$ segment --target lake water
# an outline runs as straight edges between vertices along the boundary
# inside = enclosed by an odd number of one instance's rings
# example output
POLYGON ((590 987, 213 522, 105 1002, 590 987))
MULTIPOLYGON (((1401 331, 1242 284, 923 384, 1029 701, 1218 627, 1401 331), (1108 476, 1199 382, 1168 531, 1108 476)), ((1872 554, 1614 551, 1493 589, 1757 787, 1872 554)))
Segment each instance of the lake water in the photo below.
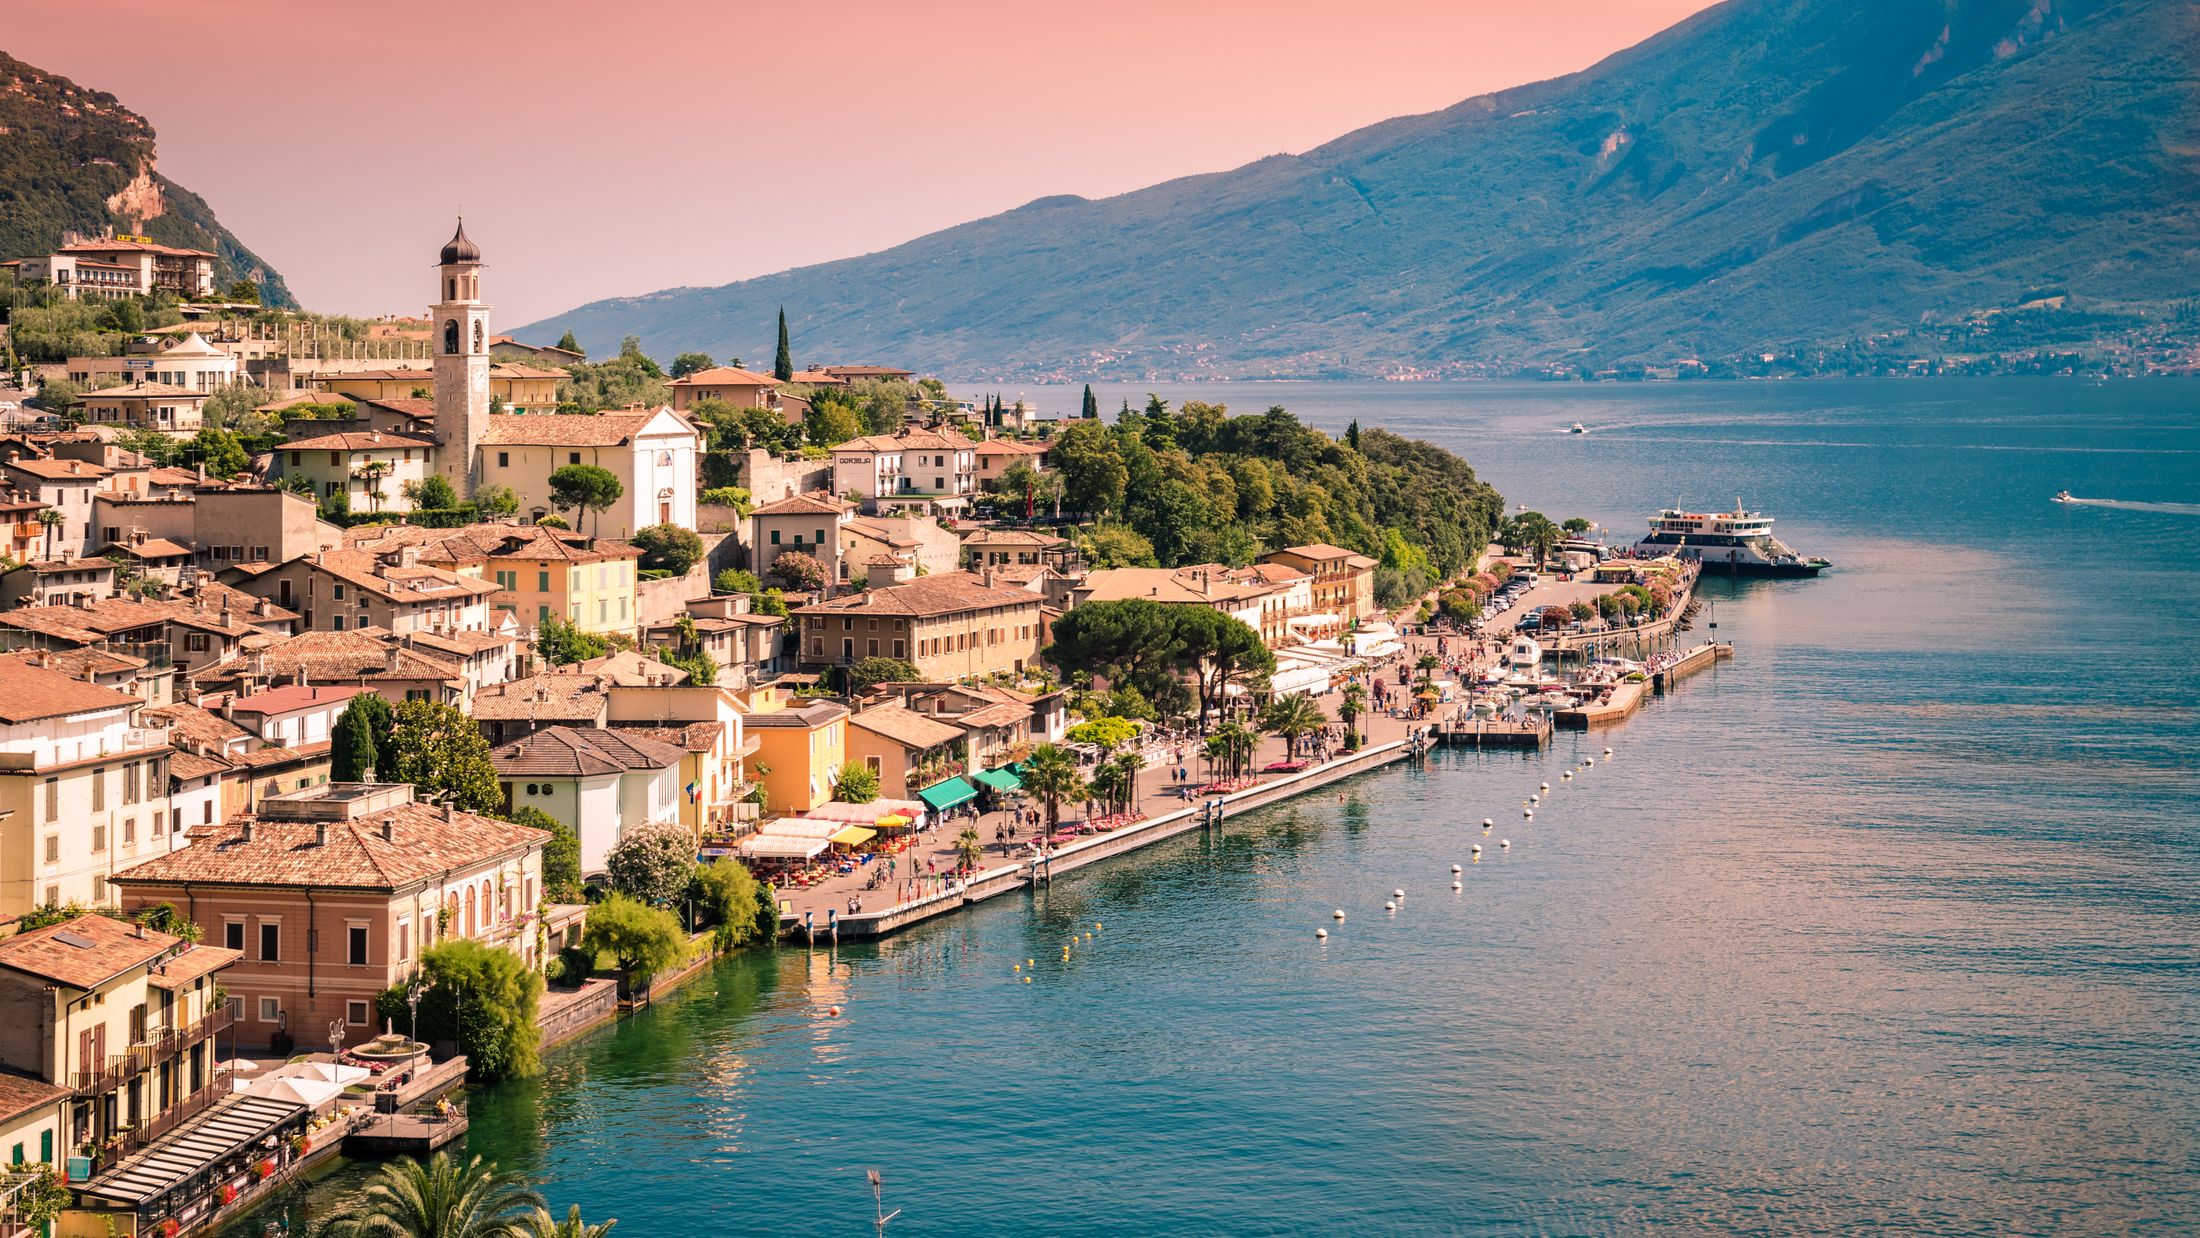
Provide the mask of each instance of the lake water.
MULTIPOLYGON (((1632 533, 1658 506, 1748 503, 1776 515, 1783 538, 1838 565, 1819 581, 1708 583, 1716 620, 1739 654, 1616 730, 1532 756, 1446 753, 1174 843, 877 945, 737 957, 650 1012, 552 1054, 544 1078, 475 1095, 471 1146, 630 1234, 855 1234, 871 1223, 865 1169, 883 1171, 894 1235, 2192 1233, 2200 1210, 2200 385, 1954 380, 1588 387, 1239 384, 1169 390, 1253 411, 1279 401, 1330 430, 1353 418, 1454 447, 1514 501, 1632 533), (1561 787, 1529 825, 1518 805, 1543 780, 1561 787), (1558 774, 1609 743, 1618 752, 1567 784, 1558 774), (2059 489, 2128 506, 2050 504, 2059 489), (1060 946, 1104 923, 1065 965, 1060 946), (1317 945, 1332 907, 1350 915, 1317 945)), ((348 1168, 314 1190, 301 1209, 329 1216, 360 1173, 348 1168)))

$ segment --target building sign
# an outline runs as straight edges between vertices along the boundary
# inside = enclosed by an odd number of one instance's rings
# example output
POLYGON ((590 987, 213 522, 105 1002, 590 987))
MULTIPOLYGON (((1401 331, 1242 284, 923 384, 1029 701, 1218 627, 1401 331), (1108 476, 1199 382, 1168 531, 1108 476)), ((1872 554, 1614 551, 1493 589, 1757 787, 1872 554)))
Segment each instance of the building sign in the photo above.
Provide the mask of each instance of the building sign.
POLYGON ((152 370, 156 360, 147 356, 142 358, 124 358, 124 370, 152 370))

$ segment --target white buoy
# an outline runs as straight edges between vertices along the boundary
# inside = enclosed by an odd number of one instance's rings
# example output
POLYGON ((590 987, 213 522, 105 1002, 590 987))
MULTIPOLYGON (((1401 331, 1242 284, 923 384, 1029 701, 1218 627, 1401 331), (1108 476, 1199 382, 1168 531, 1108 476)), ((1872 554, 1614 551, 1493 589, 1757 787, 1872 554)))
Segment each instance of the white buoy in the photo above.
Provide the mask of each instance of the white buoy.
POLYGON ((1451 871, 1453 874, 1457 874, 1463 871, 1460 865, 1455 864, 1451 866, 1451 871))
POLYGON ((1539 790, 1546 793, 1552 789, 1548 782, 1543 782, 1540 786, 1539 790))
POLYGON ((1533 809, 1523 809, 1523 815, 1524 819, 1532 819, 1534 815, 1533 809))
POLYGON ((1532 795, 1529 801, 1531 805, 1540 805, 1540 794, 1537 795, 1532 795))
POLYGON ((1584 757, 1582 764, 1584 768, 1592 767, 1594 763, 1594 758, 1584 757))
POLYGON ((1571 780, 1574 776, 1572 771, 1567 771, 1562 774, 1562 780, 1571 780))
POLYGON ((1510 845, 1509 839, 1504 839, 1499 842, 1502 849, 1509 849, 1510 845))
POLYGON ((1329 936, 1327 928, 1317 928, 1316 935, 1318 939, 1325 939, 1329 936))
POLYGON ((1401 900, 1405 897, 1405 893, 1402 888, 1394 889, 1393 897, 1401 900))
POLYGON ((1463 884, 1459 881, 1455 880, 1450 887, 1455 891, 1459 891, 1463 889, 1463 884))
POLYGON ((1471 852, 1478 856, 1482 851, 1482 847, 1478 844, 1476 844, 1471 847, 1471 852))
POLYGON ((1394 902, 1386 902, 1385 907, 1386 912, 1390 912, 1394 913, 1397 909, 1397 904, 1394 902))
POLYGON ((1494 825, 1494 821, 1489 818, 1485 818, 1483 824, 1484 828, 1489 828, 1494 825))
POLYGON ((1342 922, 1345 918, 1345 912, 1341 909, 1333 910, 1333 919, 1342 922))
POLYGON ((1613 754, 1613 749, 1607 746, 1603 751, 1603 755, 1609 759, 1613 754))

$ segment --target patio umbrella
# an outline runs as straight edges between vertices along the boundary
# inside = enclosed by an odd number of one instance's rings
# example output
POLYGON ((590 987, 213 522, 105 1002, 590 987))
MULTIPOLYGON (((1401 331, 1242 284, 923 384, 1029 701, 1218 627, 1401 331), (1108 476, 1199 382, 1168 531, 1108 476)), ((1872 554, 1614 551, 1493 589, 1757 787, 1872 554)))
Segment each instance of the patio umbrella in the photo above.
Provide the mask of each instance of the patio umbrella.
POLYGON ((908 826, 911 822, 911 817, 898 813, 890 813, 876 819, 876 825, 882 828, 896 829, 908 826))
POLYGON ((226 1062, 221 1063, 222 1067, 226 1068, 234 1072, 251 1072, 259 1069, 258 1063, 244 1059, 233 1059, 226 1062))

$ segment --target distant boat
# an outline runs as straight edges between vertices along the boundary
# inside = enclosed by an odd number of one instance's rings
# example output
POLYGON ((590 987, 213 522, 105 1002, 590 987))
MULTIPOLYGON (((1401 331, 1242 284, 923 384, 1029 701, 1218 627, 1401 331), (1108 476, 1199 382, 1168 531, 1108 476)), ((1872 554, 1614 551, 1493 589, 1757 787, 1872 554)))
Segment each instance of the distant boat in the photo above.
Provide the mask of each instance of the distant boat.
POLYGON ((1578 435, 1587 433, 1586 427, 1581 422, 1575 422, 1570 426, 1569 433, 1578 435))
POLYGON ((2053 497, 2053 501, 2062 504, 2075 504, 2081 502, 2066 489, 2057 492, 2053 497))

